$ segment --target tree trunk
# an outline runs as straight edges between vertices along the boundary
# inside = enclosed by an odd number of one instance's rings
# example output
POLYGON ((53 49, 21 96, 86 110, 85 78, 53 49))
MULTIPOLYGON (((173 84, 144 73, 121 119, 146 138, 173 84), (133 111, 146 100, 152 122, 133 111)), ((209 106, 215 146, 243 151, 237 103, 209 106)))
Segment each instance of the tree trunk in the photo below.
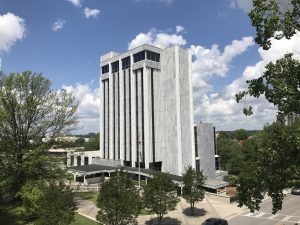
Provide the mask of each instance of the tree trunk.
POLYGON ((194 203, 191 203, 191 215, 194 216, 194 203))

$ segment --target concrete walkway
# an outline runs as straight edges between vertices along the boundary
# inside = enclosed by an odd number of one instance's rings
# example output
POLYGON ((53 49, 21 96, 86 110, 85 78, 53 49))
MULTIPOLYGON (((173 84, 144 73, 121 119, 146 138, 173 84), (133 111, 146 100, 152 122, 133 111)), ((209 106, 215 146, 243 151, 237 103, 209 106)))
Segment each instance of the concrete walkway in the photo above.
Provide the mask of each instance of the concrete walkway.
MULTIPOLYGON (((196 210, 195 212, 196 216, 189 216, 189 204, 185 200, 181 198, 175 210, 170 212, 165 216, 165 224, 184 225, 199 225, 206 219, 212 217, 218 217, 228 219, 240 214, 246 209, 244 208, 239 208, 236 203, 230 204, 225 203, 213 200, 210 200, 206 198, 202 201, 196 204, 195 203, 196 210)), ((78 213, 91 219, 96 220, 96 217, 98 209, 94 203, 87 200, 77 199, 78 203, 78 213)), ((139 225, 150 225, 155 224, 156 219, 156 215, 147 215, 143 216, 139 216, 137 219, 139 225)))

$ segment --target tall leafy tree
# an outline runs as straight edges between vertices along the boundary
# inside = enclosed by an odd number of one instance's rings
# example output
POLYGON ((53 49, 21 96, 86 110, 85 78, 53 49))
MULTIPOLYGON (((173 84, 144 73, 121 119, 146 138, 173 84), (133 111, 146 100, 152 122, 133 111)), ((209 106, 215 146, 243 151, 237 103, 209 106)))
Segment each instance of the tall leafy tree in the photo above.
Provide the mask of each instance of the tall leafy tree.
POLYGON ((64 90, 60 90, 56 91, 51 89, 51 81, 39 74, 28 71, 21 73, 12 73, 7 75, 1 74, 0 79, 0 157, 0 188, 2 193, 15 195, 26 182, 30 180, 43 179, 52 179, 61 175, 60 171, 47 154, 47 150, 51 145, 54 139, 63 133, 67 133, 75 127, 77 120, 75 115, 78 105, 73 96, 64 90))
MULTIPOLYGON (((266 70, 259 78, 247 81, 248 86, 248 90, 240 93, 236 95, 238 103, 245 95, 249 95, 257 98, 264 95, 268 101, 278 107, 278 118, 281 119, 285 116, 291 113, 300 113, 300 62, 292 57, 292 54, 286 54, 284 57, 276 61, 275 63, 271 62, 266 66, 266 70)), ((251 115, 252 111, 251 108, 244 111, 246 115, 251 115)))
POLYGON ((202 172, 203 171, 197 171, 191 166, 187 166, 189 167, 185 168, 185 172, 183 175, 183 196, 190 205, 191 210, 191 214, 194 215, 194 210, 196 201, 197 202, 202 201, 205 196, 205 191, 203 187, 204 183, 206 179, 202 172))
POLYGON ((122 171, 118 172, 107 181, 102 184, 99 193, 97 201, 97 205, 99 209, 97 216, 97 220, 102 224, 109 225, 123 225, 136 224, 136 218, 140 210, 141 204, 141 200, 138 189, 135 186, 133 181, 126 172, 122 171))
POLYGON ((77 208, 76 203, 74 199, 74 195, 70 186, 65 185, 62 181, 55 181, 53 180, 46 182, 42 180, 36 181, 30 181, 23 185, 19 195, 23 202, 24 212, 24 217, 28 220, 32 220, 36 221, 35 225, 66 225, 71 223, 74 219, 75 211, 77 208))
POLYGON ((144 188, 144 196, 143 194, 144 202, 145 206, 150 213, 154 213, 157 214, 158 219, 158 223, 161 224, 163 217, 168 211, 173 210, 175 209, 179 199, 176 195, 176 186, 168 176, 164 174, 160 173, 156 173, 152 179, 148 181, 147 185, 144 188))
MULTIPOLYGON (((294 58, 292 54, 288 53, 283 58, 278 60, 274 63, 269 63, 266 67, 266 71, 256 79, 245 81, 248 85, 248 90, 239 93, 235 96, 238 102, 247 95, 259 98, 262 94, 271 103, 278 107, 278 122, 264 128, 264 132, 261 138, 260 144, 256 150, 257 166, 245 176, 240 178, 239 195, 240 206, 244 204, 252 210, 259 208, 263 193, 267 192, 272 197, 273 203, 273 213, 277 212, 282 207, 283 189, 290 186, 290 182, 292 182, 291 174, 297 174, 299 180, 299 171, 300 159, 298 150, 299 142, 297 123, 291 126, 284 125, 284 117, 294 113, 299 115, 300 111, 299 105, 300 101, 300 62, 294 58)), ((260 45, 267 51, 271 46, 271 38, 280 39, 284 37, 288 39, 300 31, 300 0, 289 0, 285 1, 271 0, 253 0, 254 7, 249 15, 254 26, 257 32, 256 43, 260 45)), ((252 107, 244 108, 244 112, 247 116, 252 114, 252 107)))
POLYGON ((255 166, 239 177, 238 195, 240 206, 245 205, 252 210, 258 210, 265 193, 272 197, 273 205, 273 213, 275 213, 282 208, 282 201, 284 196, 283 191, 286 188, 293 186, 293 182, 299 180, 300 174, 300 121, 298 121, 293 124, 287 126, 281 122, 274 122, 273 124, 266 126, 260 135, 260 140, 258 143, 258 148, 253 149, 256 156, 255 166))
POLYGON ((300 0, 253 0, 253 10, 249 14, 252 24, 256 29, 257 36, 255 39, 256 43, 263 47, 263 49, 267 50, 271 47, 271 43, 270 39, 273 38, 280 39, 284 37, 290 39, 296 32, 300 30, 299 20, 300 18, 300 0))
POLYGON ((45 187, 42 191, 43 193, 38 202, 39 209, 38 210, 38 216, 37 220, 36 225, 67 225, 74 221, 75 212, 77 208, 76 203, 74 199, 74 194, 70 186, 66 186, 63 182, 50 181, 45 187))

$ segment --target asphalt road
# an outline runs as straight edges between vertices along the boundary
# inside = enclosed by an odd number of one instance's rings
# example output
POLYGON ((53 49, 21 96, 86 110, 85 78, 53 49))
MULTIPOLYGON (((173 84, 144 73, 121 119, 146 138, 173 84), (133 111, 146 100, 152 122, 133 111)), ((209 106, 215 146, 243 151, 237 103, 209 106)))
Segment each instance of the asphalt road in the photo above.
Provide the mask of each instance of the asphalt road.
POLYGON ((282 210, 278 211, 274 216, 272 213, 272 205, 271 200, 267 200, 261 205, 261 209, 257 212, 251 213, 247 211, 229 220, 229 225, 293 225, 296 223, 300 224, 300 195, 291 195, 289 194, 285 197, 283 205, 282 210))

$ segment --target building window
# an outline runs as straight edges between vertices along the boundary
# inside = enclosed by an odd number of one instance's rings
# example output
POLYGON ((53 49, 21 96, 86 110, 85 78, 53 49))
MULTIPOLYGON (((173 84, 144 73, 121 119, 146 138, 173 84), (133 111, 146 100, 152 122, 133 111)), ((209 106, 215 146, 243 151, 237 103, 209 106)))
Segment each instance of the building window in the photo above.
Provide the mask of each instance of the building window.
POLYGON ((84 165, 88 165, 89 163, 89 157, 86 157, 85 155, 84 160, 84 165))
POLYGON ((200 159, 196 160, 196 171, 200 171, 200 160, 198 160, 200 159))
POLYGON ((81 166, 81 156, 77 156, 77 166, 81 166))
POLYGON ((104 74, 109 72, 109 65, 104 65, 106 66, 102 66, 101 70, 102 68, 102 74, 104 74))
POLYGON ((160 60, 160 55, 161 54, 157 53, 151 51, 147 51, 146 53, 147 55, 147 59, 152 61, 159 62, 160 60))
POLYGON ((130 60, 130 56, 127 57, 123 59, 122 60, 122 69, 125 69, 130 68, 130 62, 131 64, 130 60))
POLYGON ((134 63, 144 60, 145 60, 145 51, 140 51, 142 52, 139 52, 133 55, 134 59, 134 63))
POLYGON ((194 129, 194 133, 195 145, 195 156, 197 159, 198 155, 198 150, 197 135, 197 128, 195 125, 194 129))
POLYGON ((115 61, 117 62, 114 62, 110 65, 112 65, 112 73, 115 73, 119 71, 119 61, 115 61))
POLYGON ((74 155, 71 155, 71 163, 70 161, 71 166, 74 166, 74 155))

